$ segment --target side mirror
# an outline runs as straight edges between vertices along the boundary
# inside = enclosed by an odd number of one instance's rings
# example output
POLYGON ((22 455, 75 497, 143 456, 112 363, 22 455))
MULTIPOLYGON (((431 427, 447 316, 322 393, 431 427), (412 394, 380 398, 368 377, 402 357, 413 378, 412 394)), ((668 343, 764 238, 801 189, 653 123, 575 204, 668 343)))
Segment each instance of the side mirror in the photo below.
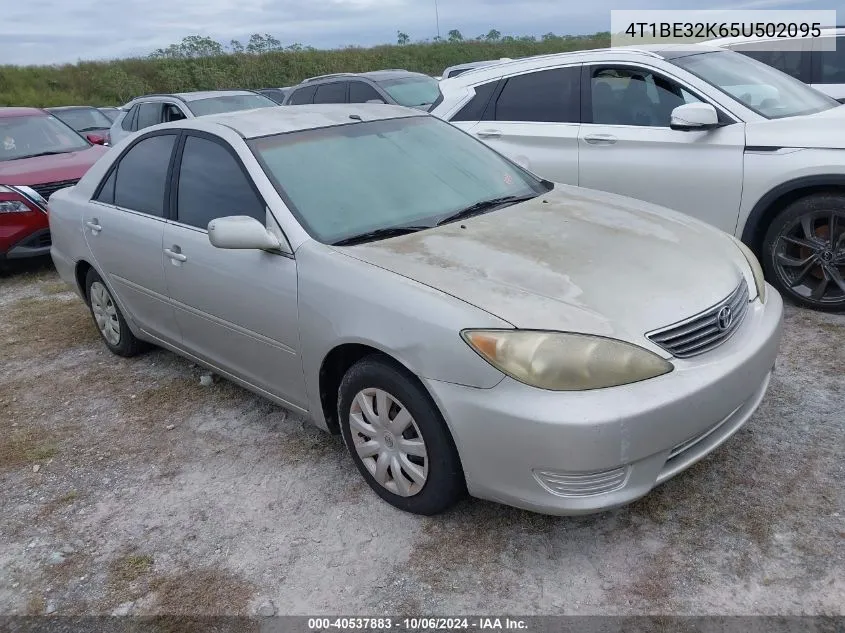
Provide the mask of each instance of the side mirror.
POLYGON ((227 216, 212 220, 208 225, 208 235, 210 243, 217 248, 228 249, 258 249, 263 250, 280 248, 281 244, 278 238, 267 230, 265 226, 255 219, 248 216, 227 216))
POLYGON ((106 145, 106 138, 102 135, 91 133, 86 134, 86 138, 90 143, 100 145, 106 145))
POLYGON ((385 104, 386 102, 382 99, 378 98, 380 99, 371 99, 366 101, 365 103, 372 104, 385 104))
POLYGON ((689 131, 696 131, 712 129, 719 126, 718 115, 716 110, 712 105, 704 103, 689 103, 674 108, 671 113, 670 128, 674 130, 689 131))

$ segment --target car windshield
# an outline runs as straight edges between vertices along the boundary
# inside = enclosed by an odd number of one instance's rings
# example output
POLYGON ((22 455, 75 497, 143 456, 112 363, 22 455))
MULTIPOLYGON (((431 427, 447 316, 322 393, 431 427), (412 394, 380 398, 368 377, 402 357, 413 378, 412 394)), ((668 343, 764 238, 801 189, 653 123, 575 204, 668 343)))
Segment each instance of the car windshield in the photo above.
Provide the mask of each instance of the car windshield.
POLYGON ((32 115, 28 116, 0 117, 0 161, 7 161, 41 155, 65 153, 87 149, 91 145, 71 128, 52 116, 32 115))
POLYGON ((439 83, 433 78, 421 75, 419 76, 405 77, 379 81, 377 82, 399 105, 411 107, 431 106, 440 96, 439 83))
POLYGON ((742 103, 764 117, 772 119, 811 114, 839 106, 837 101, 813 89, 796 79, 763 63, 741 54, 729 51, 720 51, 681 57, 670 60, 676 65, 699 77, 742 103))
POLYGON ((56 111, 52 111, 52 114, 79 132, 86 132, 94 130, 110 128, 111 122, 102 112, 95 108, 82 108, 64 109, 56 111))
POLYGON ((277 103, 265 96, 257 94, 250 94, 246 95, 226 95, 188 101, 188 106, 195 116, 200 116, 266 107, 278 107, 277 103))
POLYGON ((513 196, 535 196, 547 190, 549 184, 523 170, 470 136, 434 117, 420 116, 358 123, 270 136, 251 140, 249 144, 270 179, 305 229, 318 241, 332 243, 373 231, 405 226, 432 226, 443 218, 484 201, 513 196))

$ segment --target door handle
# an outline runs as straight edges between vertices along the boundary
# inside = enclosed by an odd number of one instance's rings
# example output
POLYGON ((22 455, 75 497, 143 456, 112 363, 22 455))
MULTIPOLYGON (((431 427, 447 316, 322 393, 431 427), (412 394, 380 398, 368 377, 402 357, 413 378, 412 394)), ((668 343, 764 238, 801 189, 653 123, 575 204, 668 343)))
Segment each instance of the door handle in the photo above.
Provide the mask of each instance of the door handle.
POLYGON ((501 131, 492 129, 487 129, 489 130, 483 130, 476 133, 479 138, 499 138, 503 135, 501 131))
MULTIPOLYGON (((164 253, 171 259, 177 262, 183 262, 187 261, 187 256, 181 253, 171 249, 165 247, 164 253)), ((179 249, 175 246, 174 248, 179 249)))
POLYGON ((617 143, 617 137, 610 134, 592 134, 584 136, 584 140, 589 144, 600 145, 611 145, 617 143))
POLYGON ((95 234, 101 231, 103 227, 99 223, 98 219, 96 218, 86 222, 86 226, 95 234))

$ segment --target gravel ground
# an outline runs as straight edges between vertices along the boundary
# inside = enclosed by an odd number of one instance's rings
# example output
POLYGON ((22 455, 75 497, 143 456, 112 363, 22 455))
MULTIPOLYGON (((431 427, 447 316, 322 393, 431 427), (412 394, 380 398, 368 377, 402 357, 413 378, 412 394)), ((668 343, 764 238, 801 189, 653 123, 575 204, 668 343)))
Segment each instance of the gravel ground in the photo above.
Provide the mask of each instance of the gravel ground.
POLYGON ((767 397, 751 422, 715 454, 627 508, 588 517, 552 518, 469 499, 448 515, 425 519, 395 511, 367 489, 338 438, 323 433, 296 416, 222 380, 202 387, 201 368, 162 350, 127 360, 110 355, 101 344, 85 307, 44 263, 0 277, 0 614, 251 614, 272 609, 281 614, 445 614, 497 613, 546 614, 844 614, 845 598, 845 318, 789 308, 779 364, 767 397))

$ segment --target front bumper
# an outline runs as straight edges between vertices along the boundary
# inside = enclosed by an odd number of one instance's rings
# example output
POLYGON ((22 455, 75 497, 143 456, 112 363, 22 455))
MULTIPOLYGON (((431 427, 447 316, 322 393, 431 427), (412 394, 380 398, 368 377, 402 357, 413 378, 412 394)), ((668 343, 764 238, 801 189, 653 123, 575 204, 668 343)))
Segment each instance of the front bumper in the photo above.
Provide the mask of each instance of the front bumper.
POLYGON ((51 237, 49 229, 41 229, 32 233, 11 246, 2 256, 4 259, 19 259, 49 255, 51 248, 51 237))
POLYGON ((425 383, 446 418, 457 446, 471 495, 547 514, 581 514, 604 510, 631 502, 696 462, 723 443, 748 420, 764 397, 774 365, 782 330, 783 303, 778 293, 770 287, 766 304, 753 301, 742 324, 728 341, 710 352, 685 360, 673 359, 675 370, 661 377, 625 386, 582 392, 554 392, 532 388, 507 377, 493 389, 479 389, 431 380, 425 383))

